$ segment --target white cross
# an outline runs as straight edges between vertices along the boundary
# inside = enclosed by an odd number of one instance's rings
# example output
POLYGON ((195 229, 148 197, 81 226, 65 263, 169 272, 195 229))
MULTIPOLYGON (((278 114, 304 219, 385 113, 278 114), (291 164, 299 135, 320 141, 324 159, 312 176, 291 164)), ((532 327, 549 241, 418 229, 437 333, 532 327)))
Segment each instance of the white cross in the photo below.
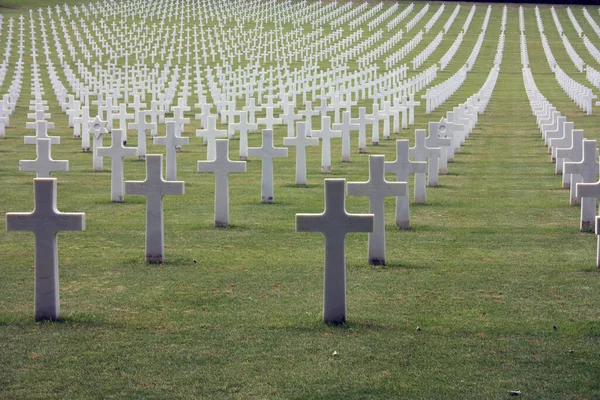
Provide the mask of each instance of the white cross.
POLYGON ((138 160, 144 160, 146 156, 146 152, 147 148, 146 143, 146 132, 149 131, 151 136, 157 136, 157 128, 156 124, 146 122, 146 116, 148 113, 148 111, 140 111, 136 113, 136 119, 134 123, 129 123, 127 128, 137 130, 138 135, 137 142, 137 152, 138 160))
POLYGON ((178 181, 164 181, 162 173, 162 155, 157 155, 151 154, 146 156, 146 179, 143 181, 125 181, 125 193, 129 195, 144 195, 146 198, 146 261, 149 263, 160 263, 164 262, 164 228, 163 207, 162 198, 166 195, 184 195, 184 182, 178 181))
POLYGON ((228 133, 224 130, 218 130, 216 126, 217 120, 217 116, 209 116, 207 120, 207 124, 206 129, 202 129, 196 130, 196 137, 203 137, 207 144, 207 160, 211 161, 215 159, 216 143, 217 138, 226 138, 228 133))
POLYGON ((317 214, 296 214, 296 232, 321 232, 325 238, 324 290, 323 320, 327 323, 340 324, 346 322, 346 274, 345 251, 345 234, 352 232, 373 232, 374 216, 366 214, 350 214, 345 211, 345 179, 324 179, 325 193, 325 208, 323 213, 317 214))
POLYGON ((306 123, 306 131, 309 136, 309 138, 312 131, 312 117, 320 114, 319 113, 318 111, 312 109, 312 102, 310 101, 306 101, 305 104, 305 110, 301 110, 297 113, 300 115, 304 118, 304 122, 306 123))
POLYGON ((111 157, 111 201, 116 202, 124 202, 124 185, 123 158, 129 156, 136 156, 137 151, 136 148, 123 146, 122 131, 118 129, 114 129, 112 133, 111 147, 101 147, 97 148, 97 155, 102 156, 111 157))
POLYGON ((127 105, 123 103, 119 105, 118 112, 112 114, 112 120, 119 120, 119 128, 123 133, 123 139, 125 145, 127 142, 127 120, 134 119, 135 115, 127 113, 127 105))
POLYGON ((55 320, 59 318, 60 313, 58 267, 58 256, 57 235, 58 231, 75 231, 85 230, 85 213, 62 213, 57 210, 56 192, 57 180, 53 178, 35 178, 34 183, 34 196, 35 206, 32 213, 6 213, 7 231, 21 230, 34 232, 35 238, 35 310, 34 315, 36 320, 42 320, 46 319, 55 320))
POLYGON ((273 125, 278 124, 282 124, 282 119, 280 118, 274 118, 274 108, 272 107, 265 107, 265 118, 257 118, 257 124, 260 125, 265 125, 267 130, 273 130, 273 125))
MULTIPOLYGON (((426 129, 415 129, 415 146, 409 149, 409 155, 413 157, 417 161, 429 161, 428 164, 433 160, 431 159, 439 158, 441 150, 438 148, 430 148, 426 146, 426 129)), ((414 203, 423 203, 426 201, 425 180, 425 175, 420 173, 415 173, 415 192, 423 193, 423 197, 414 197, 414 203)), ((431 174, 431 169, 428 170, 431 174)))
POLYGON ((89 143, 90 143, 88 131, 89 124, 94 120, 90 117, 89 110, 89 106, 83 106, 80 115, 73 119, 74 126, 74 132, 73 137, 76 138, 82 137, 82 152, 89 152, 89 143))
POLYGON ((229 173, 237 173, 246 172, 246 161, 231 161, 228 154, 229 148, 229 141, 226 139, 215 139, 216 154, 214 159, 205 161, 198 161, 197 166, 198 172, 213 172, 215 175, 215 227, 225 227, 229 226, 229 186, 228 177, 229 173))
POLYGON ((359 118, 353 118, 352 122, 359 125, 359 130, 358 147, 359 153, 366 153, 366 125, 372 125, 376 122, 369 116, 367 116, 365 107, 359 107, 359 118))
POLYGON ((331 173, 331 138, 342 138, 342 132, 338 130, 331 130, 331 116, 322 116, 322 128, 319 130, 313 130, 311 136, 317 138, 321 138, 322 148, 322 160, 321 173, 331 173))
POLYGON ((583 148, 584 134, 583 130, 572 130, 572 144, 570 148, 557 150, 557 157, 563 158, 563 188, 570 188, 570 205, 580 205, 580 198, 576 196, 576 184, 582 182, 582 175, 567 173, 564 169, 564 165, 569 162, 580 162, 583 158, 583 148))
POLYGON ((284 113, 280 115, 280 119, 281 119, 283 123, 287 125, 287 137, 290 138, 295 136, 294 128, 295 126, 295 121, 303 119, 301 115, 294 112, 295 110, 293 104, 289 104, 286 109, 284 113))
POLYGON ((414 94, 409 95, 409 101, 405 104, 408 109, 409 113, 408 118, 408 124, 413 126, 414 122, 414 107, 416 106, 420 106, 420 102, 414 100, 414 94))
POLYGON ((408 191, 406 182, 389 182, 385 180, 384 167, 385 156, 381 155, 369 155, 369 179, 365 182, 348 182, 348 195, 353 196, 368 196, 370 208, 368 212, 374 215, 373 233, 369 233, 369 239, 368 243, 369 247, 368 254, 370 264, 375 265, 385 265, 386 261, 385 230, 385 197, 392 196, 406 196, 408 191))
POLYGON ((176 135, 177 127, 177 123, 174 121, 166 121, 166 137, 155 137, 152 142, 156 145, 164 145, 166 148, 166 161, 167 165, 166 170, 167 181, 176 181, 177 179, 176 146, 189 145, 189 138, 184 138, 176 135))
POLYGON ((313 138, 306 136, 306 122, 298 122, 296 130, 298 136, 291 138, 284 138, 283 142, 285 146, 292 146, 296 147, 296 185, 307 185, 306 172, 306 147, 311 146, 318 146, 319 142, 319 138, 313 138))
MULTIPOLYGON (((409 157, 409 140, 396 140, 396 160, 385 163, 385 173, 395 173, 397 182, 408 182, 409 178, 409 174, 415 174, 415 180, 418 173, 425 177, 427 167, 427 163, 420 161, 411 161, 409 157)), ((408 196, 400 196, 396 198, 396 224, 399 228, 404 229, 410 228, 410 223, 409 200, 408 196)), ((424 193, 418 193, 415 181, 415 188, 414 197, 419 198, 424 197, 424 193)), ((425 190, 424 184, 419 190, 425 190)))
POLYGON ((44 120, 39 120, 35 122, 26 122, 26 129, 36 129, 36 136, 24 136, 24 144, 37 144, 37 139, 42 138, 47 139, 51 139, 51 144, 60 144, 60 136, 48 136, 48 129, 54 129, 54 123, 48 122, 44 120))
POLYGON ((51 156, 51 139, 37 139, 36 151, 37 156, 35 160, 19 160, 19 169, 22 171, 36 171, 36 178, 49 178, 52 171, 68 171, 68 160, 53 160, 51 156))
POLYGON ((240 133, 239 148, 239 157, 241 161, 246 161, 248 157, 248 132, 252 131, 257 129, 257 124, 253 124, 248 122, 248 111, 241 111, 239 114, 240 118, 239 123, 232 123, 228 126, 235 132, 237 129, 240 133))
POLYGON ((342 162, 350 162, 351 147, 350 138, 350 131, 358 131, 360 128, 360 124, 354 123, 352 122, 351 113, 350 111, 343 111, 342 123, 337 123, 332 125, 333 129, 341 131, 342 135, 342 162))
POLYGON ((587 230, 593 227, 596 214, 595 210, 596 206, 596 196, 594 195, 597 184, 597 176, 599 172, 600 164, 598 161, 596 140, 583 140, 583 159, 579 162, 568 162, 564 164, 564 173, 577 174, 581 176, 581 183, 576 183, 576 196, 581 199, 581 213, 580 230, 587 230), (587 187, 582 184, 588 184, 587 187))
POLYGON ((278 148, 273 146, 273 131, 264 129, 262 135, 262 143, 261 147, 255 148, 252 147, 248 149, 248 156, 253 157, 260 157, 262 161, 261 195, 263 203, 273 203, 274 199, 273 159, 276 157, 288 157, 288 148, 278 148))

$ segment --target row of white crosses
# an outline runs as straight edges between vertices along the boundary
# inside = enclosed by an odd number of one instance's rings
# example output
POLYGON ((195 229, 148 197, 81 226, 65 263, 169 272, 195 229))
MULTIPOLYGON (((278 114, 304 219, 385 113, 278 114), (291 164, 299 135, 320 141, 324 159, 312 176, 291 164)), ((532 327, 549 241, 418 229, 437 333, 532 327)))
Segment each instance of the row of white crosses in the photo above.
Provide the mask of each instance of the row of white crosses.
MULTIPOLYGON (((597 96, 593 94, 592 89, 581 84, 567 74, 561 69, 551 51, 548 39, 545 34, 541 15, 538 7, 535 7, 535 13, 537 25, 541 38, 543 47, 549 66, 554 73, 556 80, 563 90, 575 104, 588 115, 592 115, 592 107, 597 96)), ((584 71, 584 65, 582 60, 575 52, 563 31, 554 7, 551 10, 554 22, 566 49, 571 58, 580 72, 584 71)), ((522 31, 524 35, 524 29, 522 31)))
POLYGON ((548 147, 552 162, 556 162, 555 173, 563 175, 563 188, 570 188, 570 205, 580 205, 581 209, 580 227, 581 231, 588 231, 593 227, 598 237, 598 247, 596 265, 600 268, 600 216, 596 216, 596 199, 600 197, 600 184, 597 178, 600 172, 599 153, 597 147, 596 140, 585 140, 583 130, 574 128, 574 124, 566 119, 542 94, 537 87, 530 69, 526 66, 523 70, 523 78, 533 114, 536 118, 543 139, 548 147))
MULTIPOLYGON (((19 19, 19 29, 17 50, 18 58, 15 64, 11 84, 8 89, 7 93, 0 93, 0 139, 5 138, 5 131, 10 125, 9 117, 14 113, 21 91, 23 71, 23 57, 25 49, 24 42, 25 37, 24 24, 24 17, 21 15, 19 19)), ((6 78, 7 71, 12 50, 13 28, 13 18, 9 18, 5 41, 4 58, 1 65, 0 71, 2 71, 2 81, 6 78)))

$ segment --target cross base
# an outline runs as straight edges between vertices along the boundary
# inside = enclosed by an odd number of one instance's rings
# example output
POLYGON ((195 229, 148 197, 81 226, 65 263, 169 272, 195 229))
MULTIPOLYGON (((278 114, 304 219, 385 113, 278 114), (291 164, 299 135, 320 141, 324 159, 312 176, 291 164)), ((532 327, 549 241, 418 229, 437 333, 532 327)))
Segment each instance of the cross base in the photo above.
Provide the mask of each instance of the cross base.
POLYGON ((346 318, 344 317, 341 318, 329 320, 325 318, 324 319, 324 323, 332 325, 342 325, 346 323, 346 318))
POLYGON ((580 230, 586 232, 593 232, 595 227, 594 224, 596 223, 592 220, 593 221, 581 221, 580 224, 580 230))
POLYGON ((372 145, 378 146, 379 144, 379 142, 377 141, 372 141, 372 145))
POLYGON ((215 221, 215 227, 220 228, 225 228, 229 226, 229 223, 227 222, 215 221))
POLYGON ((141 155, 139 156, 138 157, 138 161, 144 161, 146 160, 146 156, 145 155, 141 155))
POLYGON ((359 147, 358 152, 362 154, 367 153, 366 148, 360 148, 359 147))
POLYGON ((146 254, 146 261, 151 264, 159 264, 164 263, 164 256, 161 254, 146 254))
POLYGON ((75 135, 74 133, 73 138, 74 139, 81 139, 81 136, 79 135, 75 135))
POLYGON ((273 197, 271 196, 267 197, 262 197, 262 203, 267 204, 272 204, 274 201, 273 197))
POLYGON ((385 260, 379 259, 374 258, 369 260, 370 265, 379 266, 385 266, 386 264, 385 260))
POLYGON ((246 156, 241 156, 239 157, 240 161, 247 161, 248 159, 248 157, 246 156))
POLYGON ((182 151, 182 147, 180 146, 176 146, 175 149, 177 153, 181 153, 182 151))
POLYGON ((88 147, 83 148, 82 146, 82 152, 84 153, 88 153, 90 152, 90 148, 88 147))
POLYGON ((321 169, 321 173, 331 173, 331 166, 327 166, 323 167, 322 165, 321 169))

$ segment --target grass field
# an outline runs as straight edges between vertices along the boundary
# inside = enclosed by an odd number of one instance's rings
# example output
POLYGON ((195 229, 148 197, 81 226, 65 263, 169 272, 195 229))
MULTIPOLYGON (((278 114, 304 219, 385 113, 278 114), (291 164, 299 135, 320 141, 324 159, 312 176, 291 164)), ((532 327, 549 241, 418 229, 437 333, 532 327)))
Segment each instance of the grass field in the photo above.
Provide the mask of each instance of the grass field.
MULTIPOLYGON (((596 235, 579 232, 579 208, 570 206, 532 116, 522 80, 517 5, 508 5, 506 43, 500 76, 489 106, 439 186, 428 189, 426 205, 411 204, 412 230, 402 231, 394 226, 394 198, 386 199, 387 267, 372 267, 367 262, 367 234, 349 234, 347 240, 348 324, 332 327, 321 323, 323 272, 323 236, 295 232, 294 214, 323 211, 323 174, 319 173, 320 147, 308 148, 308 187, 294 186, 295 153, 275 161, 275 205, 260 204, 260 160, 250 160, 247 173, 230 175, 231 228, 213 229, 214 175, 195 173, 196 161, 205 159, 206 147, 192 135, 199 122, 185 128, 191 144, 178 155, 178 179, 186 182, 186 195, 164 198, 166 263, 152 266, 144 262, 145 200, 140 196, 127 196, 124 204, 110 203, 110 171, 92 172, 91 154, 83 154, 57 104, 40 56, 46 94, 61 145, 52 147, 53 159, 69 159, 71 171, 52 175, 58 178, 58 208, 64 212, 86 212, 87 231, 59 233, 59 251, 62 321, 37 323, 33 319, 33 234, 0 231, 0 399, 128 398, 309 398, 504 399, 517 389, 530 399, 600 399, 600 276, 595 265, 596 235)), ((35 158, 35 147, 23 145, 25 110, 30 99, 28 66, 18 107, 0 147, 0 213, 32 210, 32 173, 18 172, 18 160, 35 158)), ((531 5, 524 7, 528 48, 532 71, 540 91, 590 139, 598 139, 599 113, 586 117, 561 90, 546 62, 531 5)), ((501 5, 494 5, 482 50, 464 85, 439 109, 427 116, 423 105, 417 109, 416 124, 396 136, 414 140, 414 128, 423 128, 480 89, 492 66, 500 31, 501 5)), ((332 143, 333 176, 361 182, 368 178, 368 156, 356 154, 356 138, 352 138, 352 163, 340 163, 341 143, 332 143)), ((487 4, 478 4, 471 26, 451 64, 433 83, 440 83, 464 64, 480 31, 487 4)), ((552 50, 561 67, 580 83, 591 86, 573 66, 559 38, 548 6, 539 6, 552 50)), ((460 31, 471 4, 464 5, 442 43, 421 69, 438 62, 460 31)), ((600 69, 578 38, 564 8, 558 7, 559 18, 573 46, 586 63, 600 69)), ((446 2, 446 10, 423 42, 404 61, 408 62, 438 33, 455 6, 446 2)), ((125 159, 125 179, 140 180, 145 174, 143 162, 125 159)), ((394 160, 395 142, 391 139, 367 150, 394 160)), ((583 16, 580 6, 571 8, 585 32, 598 47, 600 41, 583 16)), ((366 213, 369 207, 366 198, 347 197, 348 212, 366 213)), ((431 2, 432 9, 398 46, 418 32, 441 3, 431 2)), ((278 146, 286 131, 280 125, 275 132, 278 146)), ((148 145, 148 153, 162 153, 165 147, 148 145)), ((237 155, 238 139, 231 141, 231 158, 237 155)), ((250 135, 250 145, 260 145, 260 134, 250 135)), ((588 7, 596 22, 600 23, 597 7, 588 7)), ((9 72, 0 93, 5 93, 11 81, 9 72)), ((426 3, 416 3, 412 16, 426 3)))

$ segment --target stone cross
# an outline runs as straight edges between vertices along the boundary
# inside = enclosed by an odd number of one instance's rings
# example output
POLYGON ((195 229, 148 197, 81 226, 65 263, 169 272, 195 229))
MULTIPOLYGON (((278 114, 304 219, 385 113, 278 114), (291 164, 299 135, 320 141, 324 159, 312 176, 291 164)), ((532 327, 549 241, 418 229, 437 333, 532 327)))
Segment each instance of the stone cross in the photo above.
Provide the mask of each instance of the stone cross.
POLYGON ((409 112, 408 115, 408 124, 413 126, 414 122, 414 107, 416 106, 420 106, 420 102, 414 100, 414 94, 409 95, 409 101, 405 103, 406 107, 407 107, 409 112))
POLYGON ((103 170, 103 158, 98 153, 98 148, 103 147, 103 135, 108 133, 106 126, 107 122, 101 120, 98 115, 89 126, 88 132, 83 135, 84 141, 87 137, 87 148, 89 152, 89 135, 91 132, 93 139, 93 170, 103 170))
POLYGON ((19 169, 22 171, 36 171, 36 178, 49 178, 52 171, 68 171, 68 160, 53 160, 51 156, 51 139, 37 139, 37 143, 36 150, 37 156, 35 160, 19 160, 19 169))
POLYGON ((226 130, 219 130, 216 126, 217 120, 216 116, 210 115, 212 116, 208 116, 206 129, 196 130, 196 137, 203 137, 207 144, 207 160, 211 161, 215 159, 216 143, 217 138, 227 138, 228 134, 226 130))
POLYGON ((376 122, 366 114, 366 107, 359 107, 359 117, 352 119, 352 122, 358 124, 359 126, 358 145, 358 149, 359 153, 366 153, 366 125, 372 125, 376 122))
POLYGON ((48 136, 48 129, 54 129, 54 123, 48 122, 44 120, 38 120, 35 122, 26 122, 26 129, 36 129, 36 136, 24 136, 24 144, 37 144, 37 139, 42 138, 51 139, 51 145, 60 144, 60 136, 48 136))
POLYGON ((304 118, 304 121, 306 129, 306 134, 307 134, 309 138, 312 131, 312 117, 317 115, 320 113, 316 110, 313 110, 311 101, 306 101, 305 104, 305 110, 301 110, 297 113, 300 115, 304 118))
POLYGON ((353 196, 368 196, 370 208, 368 212, 374 215, 374 221, 373 232, 369 233, 368 250, 369 263, 372 265, 385 265, 386 261, 385 230, 385 197, 392 196, 407 196, 407 182, 389 182, 385 180, 384 167, 385 156, 381 155, 369 155, 369 179, 365 182, 348 182, 348 195, 353 196))
MULTIPOLYGON (((396 161, 385 162, 385 173, 395 173, 397 182, 408 182, 409 178, 409 174, 415 174, 414 198, 425 198, 425 186, 423 180, 423 185, 418 189, 423 191, 420 193, 417 192, 416 178, 418 173, 425 177, 427 167, 427 163, 422 161, 411 161, 409 157, 409 140, 396 140, 396 161)), ((410 223, 409 200, 408 196, 396 196, 396 224, 399 229, 410 229, 410 223)))
POLYGON ((587 230, 594 227, 595 218, 596 214, 595 210, 596 206, 595 186, 600 167, 600 163, 598 161, 596 140, 583 140, 583 157, 581 161, 577 162, 566 162, 564 165, 564 173, 581 175, 581 183, 576 183, 576 196, 581 199, 581 213, 580 230, 587 230), (592 185, 582 186, 582 183, 592 185), (585 197, 580 194, 585 194, 585 197))
POLYGON ((163 207, 162 198, 166 195, 183 195, 185 189, 183 181, 164 181, 162 173, 162 155, 151 154, 146 156, 146 179, 143 181, 125 181, 125 193, 129 195, 142 195, 146 197, 146 261, 149 263, 164 263, 164 228, 163 207))
POLYGON ((345 179, 324 179, 325 191, 325 208, 323 213, 317 214, 296 214, 296 232, 321 232, 325 238, 324 286, 323 320, 327 323, 340 324, 346 322, 346 274, 345 251, 345 235, 350 232, 373 232, 374 216, 366 214, 350 214, 345 211, 345 179))
POLYGON ((138 135, 137 146, 137 152, 138 160, 145 160, 147 147, 146 144, 146 132, 149 131, 151 136, 157 136, 157 125, 154 123, 150 123, 146 122, 147 111, 140 111, 136 113, 136 119, 134 123, 129 123, 127 128, 137 130, 138 135))
POLYGON ((35 178, 34 183, 34 196, 35 206, 32 213, 6 213, 7 231, 21 230, 34 232, 35 238, 35 307, 34 315, 36 320, 57 320, 60 314, 57 233, 61 231, 76 231, 85 230, 85 213, 62 213, 57 210, 57 180, 53 178, 35 178))
POLYGON ((240 160, 246 161, 248 157, 248 132, 253 131, 257 129, 257 124, 248 122, 248 111, 240 111, 239 114, 239 123, 232 123, 229 125, 234 131, 237 130, 240 132, 239 155, 240 160))
POLYGON ((228 154, 229 148, 229 141, 226 139, 215 139, 215 158, 204 161, 197 161, 197 172, 213 172, 215 175, 215 227, 225 227, 229 226, 229 191, 228 174, 246 172, 246 161, 231 161, 228 154))
POLYGON ((123 158, 129 156, 136 156, 137 152, 135 148, 123 146, 122 133, 121 129, 113 129, 112 134, 111 147, 101 147, 97 148, 97 152, 98 156, 105 156, 111 158, 111 202, 124 202, 124 183, 123 158))
MULTIPOLYGON (((409 155, 413 157, 417 161, 427 161, 431 162, 431 160, 440 156, 440 148, 430 148, 426 146, 426 129, 415 129, 415 146, 409 149, 409 155)), ((415 173, 415 192, 414 203, 425 203, 426 199, 425 180, 425 175, 420 173, 415 173), (421 197, 416 197, 417 192, 423 196, 421 197)), ((432 172, 432 168, 428 168, 430 173, 432 172)), ((435 174, 437 175, 437 170, 434 170, 435 174)))
POLYGON ((579 179, 578 175, 573 176, 564 172, 564 164, 570 161, 581 161, 583 154, 583 149, 584 131, 580 129, 576 130, 574 129, 570 129, 571 135, 571 146, 567 148, 560 148, 556 150, 557 162, 562 162, 563 175, 562 188, 570 188, 570 204, 575 205, 579 204, 579 199, 576 195, 576 184, 579 179), (574 181, 574 185, 570 185, 572 180, 574 181))
POLYGON ((176 150, 177 146, 185 145, 189 145, 189 138, 180 137, 176 135, 177 127, 177 122, 173 121, 166 121, 166 136, 162 137, 155 137, 152 142, 156 145, 162 145, 166 147, 166 181, 177 181, 177 162, 176 158, 177 154, 176 150))
POLYGON ((352 122, 351 115, 351 111, 344 111, 342 123, 337 123, 332 125, 332 129, 341 131, 342 135, 342 162, 350 162, 351 147, 350 140, 350 131, 357 131, 360 129, 360 125, 352 122))
POLYGON ((261 189, 262 203, 273 203, 274 199, 273 159, 276 157, 288 157, 288 148, 278 148, 273 146, 273 131, 265 129, 262 134, 262 146, 257 148, 248 148, 248 155, 251 157, 260 157, 262 160, 262 168, 261 189))
POLYGON ((280 119, 281 119, 283 123, 287 125, 287 137, 290 138, 295 136, 294 128, 295 126, 295 121, 303 119, 301 115, 294 112, 295 110, 293 104, 289 104, 286 109, 284 113, 280 115, 280 119))
POLYGON ((265 118, 257 118, 257 124, 260 125, 265 125, 267 130, 273 130, 273 125, 278 124, 282 124, 282 119, 280 118, 274 118, 274 108, 272 107, 265 107, 265 114, 266 112, 265 118))
POLYGON ((322 116, 322 121, 321 126, 323 127, 319 130, 313 130, 311 136, 315 138, 320 138, 322 145, 322 160, 321 173, 331 173, 331 138, 338 138, 342 137, 342 132, 337 130, 331 130, 331 116, 322 116))
POLYGON ((296 149, 296 185, 307 185, 306 172, 306 147, 312 146, 316 146, 320 143, 318 138, 313 138, 306 136, 306 122, 298 122, 296 130, 297 136, 293 138, 284 138, 284 146, 294 146, 296 149))

